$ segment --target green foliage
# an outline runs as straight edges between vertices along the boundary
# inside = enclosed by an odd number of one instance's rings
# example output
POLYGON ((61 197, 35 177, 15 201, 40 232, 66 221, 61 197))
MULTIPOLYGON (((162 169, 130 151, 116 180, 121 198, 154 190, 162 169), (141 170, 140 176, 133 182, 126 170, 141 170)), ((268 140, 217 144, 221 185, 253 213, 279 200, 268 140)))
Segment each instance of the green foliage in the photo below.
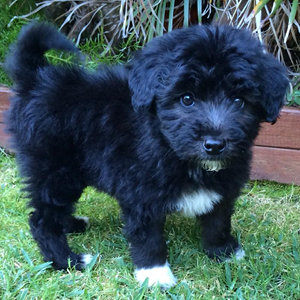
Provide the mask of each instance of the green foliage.
MULTIPOLYGON (((207 17, 212 18, 215 22, 228 23, 237 27, 246 27, 251 29, 255 35, 265 43, 275 55, 293 67, 295 72, 299 65, 300 53, 298 37, 300 32, 299 18, 300 12, 299 0, 262 0, 258 1, 250 0, 245 1, 235 0, 222 1, 218 0, 207 1, 197 0, 192 1, 188 0, 177 1, 173 0, 139 0, 135 1, 127 0, 122 1, 116 0, 90 0, 79 2, 68 0, 46 0, 37 3, 36 8, 23 15, 15 15, 13 19, 20 19, 29 17, 45 9, 52 8, 52 20, 58 23, 61 28, 71 27, 69 33, 76 38, 77 45, 84 36, 92 36, 96 34, 101 34, 105 37, 105 41, 109 48, 122 39, 135 41, 144 44, 153 38, 171 30, 197 23, 201 23, 207 17), (197 11, 197 17, 193 16, 192 11, 197 11), (61 8, 57 14, 57 7, 61 8)), ((16 0, 15 3, 23 3, 25 0, 16 0)))
POLYGON ((291 106, 300 106, 300 91, 298 88, 297 90, 293 90, 295 91, 291 94, 288 94, 288 105, 291 106))
POLYGON ((300 187, 266 182, 250 182, 243 192, 237 203, 233 221, 233 233, 240 241, 246 253, 244 260, 224 263, 217 263, 204 255, 200 240, 200 231, 193 218, 188 218, 179 214, 168 217, 166 225, 166 237, 169 249, 169 261, 179 283, 168 291, 162 291, 158 288, 148 289, 137 285, 133 275, 134 267, 129 256, 129 247, 122 233, 122 224, 119 214, 119 209, 115 200, 105 194, 99 193, 90 188, 86 189, 77 206, 77 214, 90 216, 91 227, 84 234, 72 234, 67 237, 71 247, 75 252, 97 254, 93 262, 94 265, 81 272, 71 269, 66 272, 53 270, 50 263, 43 262, 37 246, 30 235, 27 217, 28 211, 24 198, 24 194, 19 191, 22 185, 18 176, 14 158, 1 151, 0 156, 0 238, 1 242, 0 253, 0 299, 7 299, 170 299, 300 299, 300 238, 299 233, 300 187))
POLYGON ((58 50, 51 50, 47 51, 45 55, 49 62, 50 63, 56 65, 64 65, 79 64, 90 70, 96 70, 100 64, 113 65, 118 64, 122 64, 131 59, 131 53, 141 48, 138 44, 129 45, 126 43, 120 44, 120 49, 116 49, 116 51, 107 53, 106 51, 104 42, 99 38, 89 39, 83 44, 79 46, 82 54, 79 58, 81 60, 78 60, 78 56, 76 54, 67 52, 62 52, 58 50))
MULTIPOLYGON (((7 0, 2 0, 0 3, 0 42, 1 40, 0 47, 0 67, 2 67, 5 57, 8 51, 9 47, 16 39, 20 31, 22 26, 28 22, 22 19, 16 20, 12 26, 8 26, 13 15, 20 15, 25 13, 32 9, 33 5, 35 5, 35 0, 29 0, 19 5, 10 6, 11 1, 7 0)), ((11 85, 11 82, 4 72, 2 68, 0 69, 0 84, 11 85)), ((40 17, 36 14, 36 18, 40 17)))
POLYGON ((287 95, 289 96, 287 98, 288 104, 290 106, 300 106, 300 84, 299 80, 300 78, 298 78, 298 83, 295 85, 292 93, 287 95))
MULTIPOLYGON (((250 0, 245 1, 233 0, 223 1, 217 0, 209 1, 205 3, 201 0, 190 1, 186 0, 179 1, 171 0, 153 0, 149 1, 143 0, 132 1, 106 0, 87 1, 55 0, 36 1, 15 0, 13 5, 9 6, 9 1, 5 0, 2 4, 0 15, 2 21, 0 35, 2 43, 0 47, 0 61, 3 61, 3 57, 7 50, 8 45, 14 40, 22 24, 30 18, 45 18, 44 13, 52 20, 79 45, 81 40, 90 45, 92 40, 98 44, 98 52, 97 59, 110 53, 114 56, 122 55, 122 61, 131 56, 130 48, 144 45, 147 41, 168 31, 202 21, 208 16, 213 16, 215 22, 228 23, 234 26, 250 28, 256 36, 264 42, 272 53, 290 66, 294 73, 299 72, 299 64, 300 56, 299 39, 300 27, 299 23, 300 9, 299 0, 262 0, 258 1, 250 0), (197 17, 191 15, 192 10, 197 12, 197 17), (5 25, 10 23, 10 28, 5 25)), ((8 83, 7 77, 0 72, 0 82, 8 83)))
MULTIPOLYGON (((102 33, 91 38, 86 39, 84 43, 80 44, 79 46, 84 55, 81 62, 82 64, 91 69, 96 69, 100 63, 111 64, 116 64, 123 63, 131 58, 132 52, 140 48, 140 44, 131 38, 117 44, 117 48, 107 47, 107 41, 102 33)), ((34 10, 35 5, 35 1, 17 1, 22 5, 15 5, 10 6, 8 0, 6 0, 0 3, 0 54, 0 84, 2 84, 10 86, 12 83, 1 67, 4 61, 10 45, 15 41, 23 25, 29 22, 27 18, 16 18, 12 21, 13 16, 19 16, 30 11, 34 10)), ((55 50, 51 50, 46 53, 46 56, 51 63, 56 64, 66 64, 75 63, 74 56, 70 53, 65 53, 55 50)), ((42 10, 34 14, 35 19, 44 19, 45 17, 42 10)))

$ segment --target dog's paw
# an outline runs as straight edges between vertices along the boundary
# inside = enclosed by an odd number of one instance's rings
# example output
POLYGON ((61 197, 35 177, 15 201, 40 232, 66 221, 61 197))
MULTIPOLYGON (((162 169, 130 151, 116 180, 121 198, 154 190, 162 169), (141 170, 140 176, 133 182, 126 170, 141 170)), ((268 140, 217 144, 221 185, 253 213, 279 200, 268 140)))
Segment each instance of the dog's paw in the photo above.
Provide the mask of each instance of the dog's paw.
POLYGON ((165 265, 151 268, 147 268, 137 269, 135 272, 135 277, 136 279, 139 283, 141 285, 146 281, 144 280, 148 279, 148 287, 154 286, 155 285, 159 285, 162 289, 167 289, 175 285, 176 283, 176 279, 172 273, 172 272, 167 262, 165 265))
POLYGON ((76 270, 80 270, 81 271, 83 270, 89 265, 93 258, 93 256, 89 254, 79 254, 79 259, 76 261, 74 267, 75 265, 76 270))
POLYGON ((83 268, 86 268, 92 260, 93 258, 93 256, 89 254, 81 254, 81 260, 82 264, 81 262, 83 268))
POLYGON ((204 248, 205 251, 210 258, 214 259, 218 262, 221 262, 233 260, 233 257, 235 257, 235 260, 241 260, 245 255, 245 253, 241 246, 240 246, 238 242, 233 236, 229 236, 229 237, 226 241, 226 242, 221 245, 218 244, 217 246, 213 244, 208 245, 206 244, 204 248))
POLYGON ((245 250, 244 252, 243 248, 239 247, 237 250, 236 248, 235 255, 236 260, 242 260, 245 256, 245 250))
POLYGON ((79 221, 83 221, 85 225, 85 228, 89 228, 90 226, 89 218, 85 216, 75 216, 75 220, 76 219, 79 221))
POLYGON ((229 262, 233 260, 237 260, 238 261, 242 260, 245 256, 245 252, 242 247, 238 246, 240 247, 235 248, 233 253, 232 253, 231 257, 226 258, 224 261, 229 262))
POLYGON ((70 268, 75 268, 75 269, 80 271, 86 268, 92 260, 93 256, 89 254, 78 254, 72 253, 67 257, 62 258, 64 259, 59 259, 57 258, 52 261, 53 268, 57 270, 66 270, 70 268))

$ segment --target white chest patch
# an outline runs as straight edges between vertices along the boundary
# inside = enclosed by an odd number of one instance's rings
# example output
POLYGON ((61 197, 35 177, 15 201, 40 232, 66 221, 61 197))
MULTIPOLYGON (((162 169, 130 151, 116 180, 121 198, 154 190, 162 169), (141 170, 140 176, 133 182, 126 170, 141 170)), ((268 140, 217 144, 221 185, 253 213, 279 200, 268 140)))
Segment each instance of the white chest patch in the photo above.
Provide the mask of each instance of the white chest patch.
POLYGON ((202 189, 198 191, 190 194, 183 194, 176 204, 176 210, 181 212, 188 216, 194 216, 208 213, 213 210, 214 204, 218 203, 221 199, 221 197, 217 192, 202 189))

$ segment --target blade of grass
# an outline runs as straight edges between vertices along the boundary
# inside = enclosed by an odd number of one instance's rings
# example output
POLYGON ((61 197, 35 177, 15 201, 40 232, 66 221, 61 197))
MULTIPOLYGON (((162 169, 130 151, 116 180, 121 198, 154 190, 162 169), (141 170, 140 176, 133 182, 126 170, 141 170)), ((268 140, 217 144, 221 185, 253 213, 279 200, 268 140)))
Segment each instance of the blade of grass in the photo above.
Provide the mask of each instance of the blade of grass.
POLYGON ((39 6, 35 9, 29 13, 21 16, 14 16, 10 21, 7 26, 10 27, 14 20, 19 19, 25 19, 29 17, 38 12, 44 8, 49 6, 51 5, 51 1, 50 3, 46 2, 48 3, 44 3, 44 4, 39 6))
POLYGON ((174 12, 175 0, 171 0, 173 1, 170 1, 169 13, 168 24, 168 32, 171 32, 173 28, 173 20, 174 12))
POLYGON ((184 21, 183 23, 184 27, 188 27, 189 23, 189 0, 184 0, 184 21))
POLYGON ((246 19, 245 18, 245 23, 247 23, 260 12, 262 8, 266 7, 266 4, 270 1, 268 0, 260 0, 255 6, 252 11, 246 19))
POLYGON ((228 262, 225 262, 225 271, 226 283, 229 288, 232 283, 232 279, 231 270, 228 262))
POLYGON ((202 23, 202 8, 203 10, 202 5, 202 0, 197 0, 197 10, 198 22, 199 24, 202 23))
MULTIPOLYGON (((275 25, 272 18, 269 19, 270 23, 270 27, 271 27, 274 38, 277 45, 279 58, 280 57, 282 58, 283 56, 281 48, 281 44, 278 36, 276 30, 275 25)), ((268 7, 266 5, 266 11, 269 15, 268 7)))
POLYGON ((93 36, 97 29, 102 26, 104 19, 106 19, 109 15, 113 14, 114 11, 118 9, 120 10, 121 9, 117 6, 115 6, 111 8, 104 16, 100 18, 100 20, 96 25, 91 34, 91 36, 93 36))
POLYGON ((280 6, 283 1, 284 0, 275 0, 273 4, 272 12, 271 13, 269 17, 272 17, 276 12, 280 6))
POLYGON ((22 248, 21 251, 23 255, 26 262, 31 266, 33 266, 33 263, 27 252, 22 248))
POLYGON ((287 30, 285 36, 284 41, 285 45, 289 36, 290 31, 293 25, 295 19, 299 4, 299 0, 293 0, 291 9, 289 17, 289 21, 287 30))
POLYGON ((80 42, 81 38, 81 36, 86 29, 92 22, 97 14, 102 10, 102 7, 99 7, 97 8, 93 11, 90 12, 83 17, 80 21, 80 22, 85 18, 89 17, 92 13, 92 15, 88 20, 88 21, 84 27, 83 25, 83 27, 79 33, 77 37, 76 45, 78 46, 80 42))
POLYGON ((263 7, 265 7, 265 5, 270 1, 268 0, 260 0, 255 6, 253 9, 254 16, 255 15, 256 15, 260 12, 263 7))
POLYGON ((159 7, 158 15, 160 22, 157 22, 156 30, 158 35, 160 36, 163 35, 164 29, 165 20, 166 14, 166 1, 161 1, 159 7))

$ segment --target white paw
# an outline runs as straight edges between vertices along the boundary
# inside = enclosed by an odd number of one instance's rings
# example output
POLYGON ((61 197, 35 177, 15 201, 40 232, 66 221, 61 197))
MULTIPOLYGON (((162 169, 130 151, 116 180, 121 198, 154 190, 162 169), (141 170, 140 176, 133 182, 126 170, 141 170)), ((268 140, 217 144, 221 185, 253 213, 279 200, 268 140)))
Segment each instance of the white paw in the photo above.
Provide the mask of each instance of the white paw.
POLYGON ((89 228, 90 226, 89 218, 85 216, 76 216, 76 219, 81 220, 83 220, 86 224, 86 228, 89 228))
POLYGON ((238 259, 238 261, 243 259, 245 255, 245 251, 241 248, 238 248, 236 252, 235 253, 235 257, 237 261, 238 259))
POLYGON ((158 285, 166 289, 171 287, 175 285, 176 283, 176 279, 172 273, 168 264, 167 262, 165 265, 151 268, 143 269, 145 268, 139 269, 138 268, 135 272, 135 277, 141 286, 148 277, 148 287, 155 285, 158 285))
POLYGON ((93 257, 92 255, 88 254, 83 254, 81 259, 82 261, 83 267, 87 267, 90 262, 92 261, 93 257))
POLYGON ((226 262, 230 262, 234 259, 238 261, 239 261, 243 259, 245 255, 245 251, 240 247, 236 249, 234 254, 232 254, 232 257, 228 258, 225 259, 226 262))

